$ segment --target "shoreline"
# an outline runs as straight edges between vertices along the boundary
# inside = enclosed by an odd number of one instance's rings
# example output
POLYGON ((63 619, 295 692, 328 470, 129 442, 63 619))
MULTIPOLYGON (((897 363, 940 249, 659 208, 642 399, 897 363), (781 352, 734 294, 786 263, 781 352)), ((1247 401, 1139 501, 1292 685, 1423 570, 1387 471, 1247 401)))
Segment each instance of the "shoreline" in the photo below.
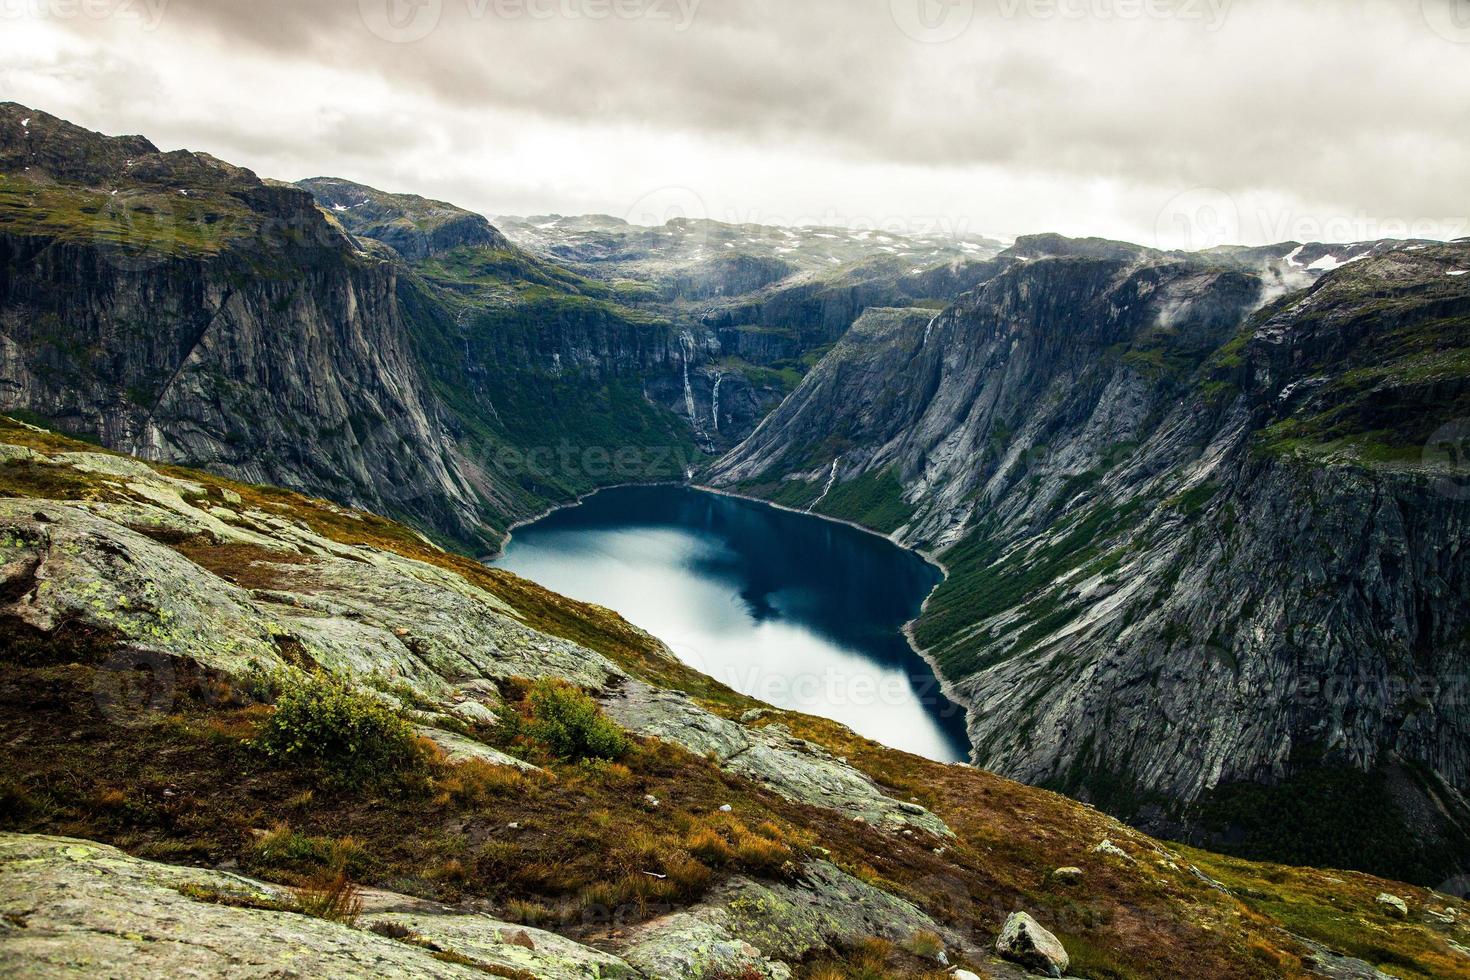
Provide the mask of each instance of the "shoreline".
POLYGON ((910 649, 928 668, 938 684, 941 694, 965 715, 965 739, 970 751, 969 761, 960 764, 974 766, 974 746, 969 734, 970 709, 956 693, 953 683, 946 678, 933 657, 916 640, 915 629, 938 589, 951 575, 947 565, 933 554, 923 549, 906 545, 896 539, 896 533, 886 534, 853 521, 780 504, 747 494, 687 481, 661 481, 631 482, 596 488, 562 504, 553 505, 537 515, 518 521, 509 526, 497 555, 479 559, 487 565, 502 557, 512 541, 515 530, 537 522, 561 510, 577 507, 603 491, 636 487, 679 487, 744 501, 849 527, 865 534, 884 539, 900 549, 915 555, 940 571, 941 578, 923 599, 918 616, 901 625, 900 632, 910 649))

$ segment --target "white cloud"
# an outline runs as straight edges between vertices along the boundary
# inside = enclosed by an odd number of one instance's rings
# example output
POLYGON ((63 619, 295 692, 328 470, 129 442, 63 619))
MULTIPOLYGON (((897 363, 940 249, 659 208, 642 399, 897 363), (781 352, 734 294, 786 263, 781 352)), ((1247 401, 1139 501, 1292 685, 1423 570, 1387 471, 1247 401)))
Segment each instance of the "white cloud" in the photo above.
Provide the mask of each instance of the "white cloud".
POLYGON ((906 219, 1004 235, 1046 230, 1129 238, 1152 244, 1203 244, 1219 228, 1248 243, 1287 238, 1467 235, 1463 176, 1470 171, 1470 47, 1433 28, 1419 0, 950 0, 703 0, 373 0, 320 0, 259 0, 250 4, 171 0, 156 27, 119 11, 113 18, 60 17, 40 0, 0 0, 0 95, 108 132, 141 132, 168 148, 187 145, 286 180, 326 173, 443 198, 490 213, 599 211, 622 214, 660 187, 689 187, 713 216, 881 224, 906 219), (931 24, 942 38, 958 23, 909 16, 909 3, 971 19, 947 44, 915 41, 931 24), (410 44, 382 41, 384 23, 417 34, 437 10, 437 26, 410 44))

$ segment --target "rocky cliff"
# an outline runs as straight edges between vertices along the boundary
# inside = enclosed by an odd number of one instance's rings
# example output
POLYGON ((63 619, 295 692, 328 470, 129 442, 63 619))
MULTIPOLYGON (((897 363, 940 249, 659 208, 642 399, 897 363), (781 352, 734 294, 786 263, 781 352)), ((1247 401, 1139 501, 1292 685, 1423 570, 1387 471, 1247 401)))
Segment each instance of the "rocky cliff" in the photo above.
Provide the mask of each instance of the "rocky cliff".
POLYGON ((399 272, 390 263, 355 248, 302 191, 264 184, 252 174, 198 154, 161 153, 140 137, 109 139, 11 103, 0 110, 0 406, 25 410, 150 459, 199 463, 245 480, 305 488, 385 513, 398 514, 467 542, 487 536, 477 495, 461 466, 405 332, 397 298, 399 272))
MULTIPOLYGON (((1280 279, 1230 257, 1181 259, 1124 246, 1069 255, 1030 239, 1002 259, 1008 268, 939 317, 872 313, 747 442, 713 467, 712 482, 870 524, 938 555, 950 569, 915 633, 965 705, 978 764, 1075 794, 1147 826, 1268 855, 1390 870, 1428 881, 1443 880, 1467 862, 1465 734, 1467 497, 1454 424, 1468 414, 1466 356, 1470 245, 1392 244, 1354 250, 1363 257, 1256 311, 1280 279)), ((1273 249, 1274 272, 1301 267, 1301 247, 1273 249)))

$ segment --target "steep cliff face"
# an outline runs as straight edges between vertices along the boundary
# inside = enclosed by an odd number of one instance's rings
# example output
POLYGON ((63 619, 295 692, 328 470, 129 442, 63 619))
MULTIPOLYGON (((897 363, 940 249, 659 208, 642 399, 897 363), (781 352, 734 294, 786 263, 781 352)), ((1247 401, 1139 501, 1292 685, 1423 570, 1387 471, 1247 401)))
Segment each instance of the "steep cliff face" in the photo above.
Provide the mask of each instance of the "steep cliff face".
POLYGON ((265 185, 251 174, 201 155, 159 152, 140 137, 109 139, 16 105, 0 106, 0 391, 0 406, 32 412, 150 459, 201 464, 242 479, 308 489, 418 522, 471 542, 484 535, 476 496, 460 469, 406 337, 396 300, 398 274, 391 265, 358 250, 322 216, 306 192, 265 185))
POLYGON ((1392 868, 1427 881, 1465 863, 1466 766, 1467 530, 1466 474, 1446 449, 1465 415, 1470 292, 1457 272, 1470 264, 1470 245, 1365 248, 1364 257, 1243 321, 1274 283, 1238 263, 1183 261, 1146 253, 1016 259, 1016 263, 937 319, 872 315, 748 441, 714 467, 712 481, 869 524, 938 553, 951 570, 915 632, 966 705, 978 764, 1094 800, 1135 821, 1280 857, 1392 868), (1288 800, 1309 813, 1278 819, 1288 800))

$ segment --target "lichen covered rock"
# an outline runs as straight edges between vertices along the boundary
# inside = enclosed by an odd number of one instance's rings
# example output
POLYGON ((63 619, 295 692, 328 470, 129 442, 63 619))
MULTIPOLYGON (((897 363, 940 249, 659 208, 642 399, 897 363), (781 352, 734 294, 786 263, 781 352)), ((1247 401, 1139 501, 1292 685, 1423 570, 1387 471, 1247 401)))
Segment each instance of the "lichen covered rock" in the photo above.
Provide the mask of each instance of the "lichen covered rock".
POLYGON ((1070 964, 1070 959, 1065 949, 1057 938, 1043 928, 1026 912, 1016 912, 1009 916, 996 942, 996 950, 1004 958, 1020 964, 1029 969, 1047 976, 1062 977, 1070 964))

